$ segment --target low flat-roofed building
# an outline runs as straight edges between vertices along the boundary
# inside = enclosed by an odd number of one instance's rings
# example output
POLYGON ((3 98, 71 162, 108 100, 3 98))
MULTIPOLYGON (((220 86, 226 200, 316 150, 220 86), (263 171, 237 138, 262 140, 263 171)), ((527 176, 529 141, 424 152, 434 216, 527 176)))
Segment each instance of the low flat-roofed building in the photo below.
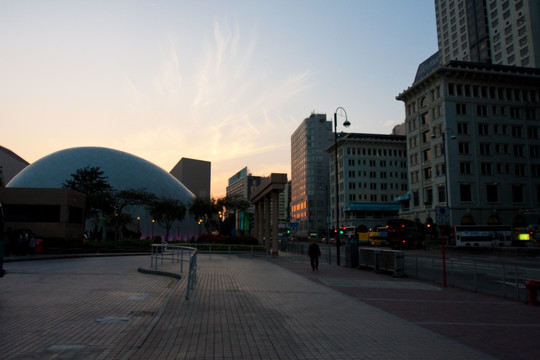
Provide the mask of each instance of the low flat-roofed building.
POLYGON ((62 238, 68 241, 77 240, 82 240, 84 229, 86 196, 79 192, 63 188, 0 188, 0 200, 2 204, 5 220, 5 231, 29 230, 38 237, 45 238, 62 238))

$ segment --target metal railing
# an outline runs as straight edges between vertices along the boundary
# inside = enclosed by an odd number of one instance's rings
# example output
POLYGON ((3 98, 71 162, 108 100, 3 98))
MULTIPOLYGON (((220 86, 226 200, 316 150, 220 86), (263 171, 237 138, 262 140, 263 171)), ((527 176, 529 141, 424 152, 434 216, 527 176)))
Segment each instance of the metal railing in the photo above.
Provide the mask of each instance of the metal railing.
MULTIPOLYGON (((521 301, 527 301, 528 293, 525 283, 529 280, 540 281, 540 265, 517 265, 507 261, 503 258, 499 261, 490 261, 483 259, 474 259, 458 257, 447 257, 443 263, 443 257, 410 254, 406 252, 384 248, 373 248, 359 247, 359 267, 375 271, 390 271, 396 276, 404 276, 443 285, 445 276, 444 265, 446 266, 446 286, 468 290, 521 301)), ((309 243, 303 242, 289 242, 282 244, 280 250, 296 254, 307 256, 309 243)), ((331 259, 336 256, 335 247, 324 244, 319 244, 323 259, 327 258, 330 265, 332 263, 331 259)), ((346 252, 342 251, 342 264, 348 263, 344 257, 346 252)))
POLYGON ((170 264, 178 263, 179 267, 178 269, 179 273, 183 273, 184 262, 187 262, 189 267, 187 275, 187 279, 186 300, 188 300, 190 295, 190 291, 194 288, 197 276, 197 256, 198 250, 194 247, 166 244, 152 244, 151 249, 151 262, 150 267, 158 271, 158 266, 163 266, 164 262, 170 264))
MULTIPOLYGON (((461 258, 448 258, 446 262, 447 286, 459 288, 492 295, 523 301, 527 299, 527 290, 524 284, 529 280, 540 280, 540 268, 524 265, 509 264, 502 261, 492 261, 461 258)), ((409 277, 436 283, 443 284, 444 271, 442 258, 406 255, 405 260, 405 274, 409 277)))

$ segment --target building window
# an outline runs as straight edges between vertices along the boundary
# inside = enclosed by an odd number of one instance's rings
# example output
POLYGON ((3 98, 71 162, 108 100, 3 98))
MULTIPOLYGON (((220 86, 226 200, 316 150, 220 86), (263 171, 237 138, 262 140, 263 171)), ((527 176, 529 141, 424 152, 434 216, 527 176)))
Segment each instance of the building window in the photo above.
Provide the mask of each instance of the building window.
POLYGON ((526 109, 525 110, 525 119, 528 120, 536 120, 536 109, 534 108, 528 108, 526 109))
POLYGON ((523 145, 513 145, 513 155, 517 157, 523 157, 524 155, 524 150, 523 145))
POLYGON ((487 184, 486 187, 486 196, 487 202, 492 202, 490 203, 497 202, 498 202, 498 185, 496 184, 487 184))
POLYGON ((431 161, 431 150, 429 149, 427 149, 422 152, 423 156, 423 160, 424 162, 429 161, 431 161))
POLYGON ((490 147, 491 144, 487 143, 480 143, 480 154, 483 155, 489 155, 491 154, 490 147))
POLYGON ((523 193, 523 185, 512 185, 512 201, 516 203, 522 203, 524 198, 523 193))
POLYGON ((520 119, 520 109, 517 107, 511 107, 510 110, 510 117, 513 119, 520 119))
POLYGON ((482 123, 478 124, 478 131, 479 135, 488 136, 489 134, 489 128, 488 124, 487 124, 482 123))
POLYGON ((481 166, 481 171, 482 175, 492 175, 492 170, 491 163, 482 163, 481 166))
POLYGON ((457 124, 457 130, 458 134, 462 134, 465 135, 469 133, 468 128, 468 124, 466 123, 461 122, 457 124))
POLYGON ((430 187, 429 189, 426 189, 426 194, 425 205, 431 205, 433 202, 433 191, 430 187))
POLYGON ((472 188, 470 184, 460 184, 460 201, 465 202, 471 202, 472 200, 472 188))
POLYGON ((469 162, 460 162, 460 174, 471 174, 471 163, 469 162))
POLYGON ((514 169, 514 174, 517 176, 525 176, 525 165, 521 164, 515 164, 514 169))
POLYGON ((441 185, 442 186, 438 186, 438 201, 441 203, 446 201, 446 191, 445 186, 441 185))
POLYGON ((480 116, 487 116, 487 106, 485 105, 477 105, 477 115, 480 116))
POLYGON ((421 126, 429 124, 429 117, 427 112, 421 115, 421 126))
POLYGON ((462 154, 470 154, 469 143, 465 142, 460 142, 458 145, 459 153, 462 154))
POLYGON ((522 136, 522 127, 520 126, 512 126, 512 136, 515 137, 521 138, 522 136))
POLYGON ((431 179, 432 177, 432 171, 431 167, 428 167, 423 170, 424 175, 424 179, 427 180, 431 179))
POLYGON ((466 104, 458 103, 456 105, 456 114, 459 115, 465 115, 467 114, 466 109, 466 104))
POLYGON ((418 207, 419 205, 419 193, 416 189, 414 192, 413 190, 413 205, 414 207, 418 207))

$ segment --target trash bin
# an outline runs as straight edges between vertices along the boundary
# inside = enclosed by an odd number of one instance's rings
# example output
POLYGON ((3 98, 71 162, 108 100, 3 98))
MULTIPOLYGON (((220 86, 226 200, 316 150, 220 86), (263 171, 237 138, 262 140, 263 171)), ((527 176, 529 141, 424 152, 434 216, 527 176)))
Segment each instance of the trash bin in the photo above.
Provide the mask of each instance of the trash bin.
POLYGON ((534 306, 538 305, 537 294, 537 293, 540 288, 540 283, 539 281, 531 280, 527 280, 525 284, 526 290, 527 288, 527 293, 528 297, 527 302, 530 305, 534 305, 534 306))
POLYGON ((346 262, 346 267, 358 268, 359 264, 359 255, 358 240, 353 238, 352 239, 348 239, 346 242, 345 250, 346 262))
POLYGON ((41 239, 36 239, 36 245, 34 251, 35 254, 42 254, 44 249, 43 246, 43 240, 41 239))

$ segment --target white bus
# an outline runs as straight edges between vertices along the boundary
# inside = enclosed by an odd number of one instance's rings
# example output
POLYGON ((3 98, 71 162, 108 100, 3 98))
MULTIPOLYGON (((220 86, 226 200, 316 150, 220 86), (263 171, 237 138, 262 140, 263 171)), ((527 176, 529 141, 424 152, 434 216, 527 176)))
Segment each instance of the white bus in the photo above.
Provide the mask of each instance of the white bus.
POLYGON ((507 225, 457 225, 455 227, 453 237, 455 241, 455 245, 459 247, 460 246, 486 247, 499 246, 512 246, 512 235, 511 226, 507 225))

